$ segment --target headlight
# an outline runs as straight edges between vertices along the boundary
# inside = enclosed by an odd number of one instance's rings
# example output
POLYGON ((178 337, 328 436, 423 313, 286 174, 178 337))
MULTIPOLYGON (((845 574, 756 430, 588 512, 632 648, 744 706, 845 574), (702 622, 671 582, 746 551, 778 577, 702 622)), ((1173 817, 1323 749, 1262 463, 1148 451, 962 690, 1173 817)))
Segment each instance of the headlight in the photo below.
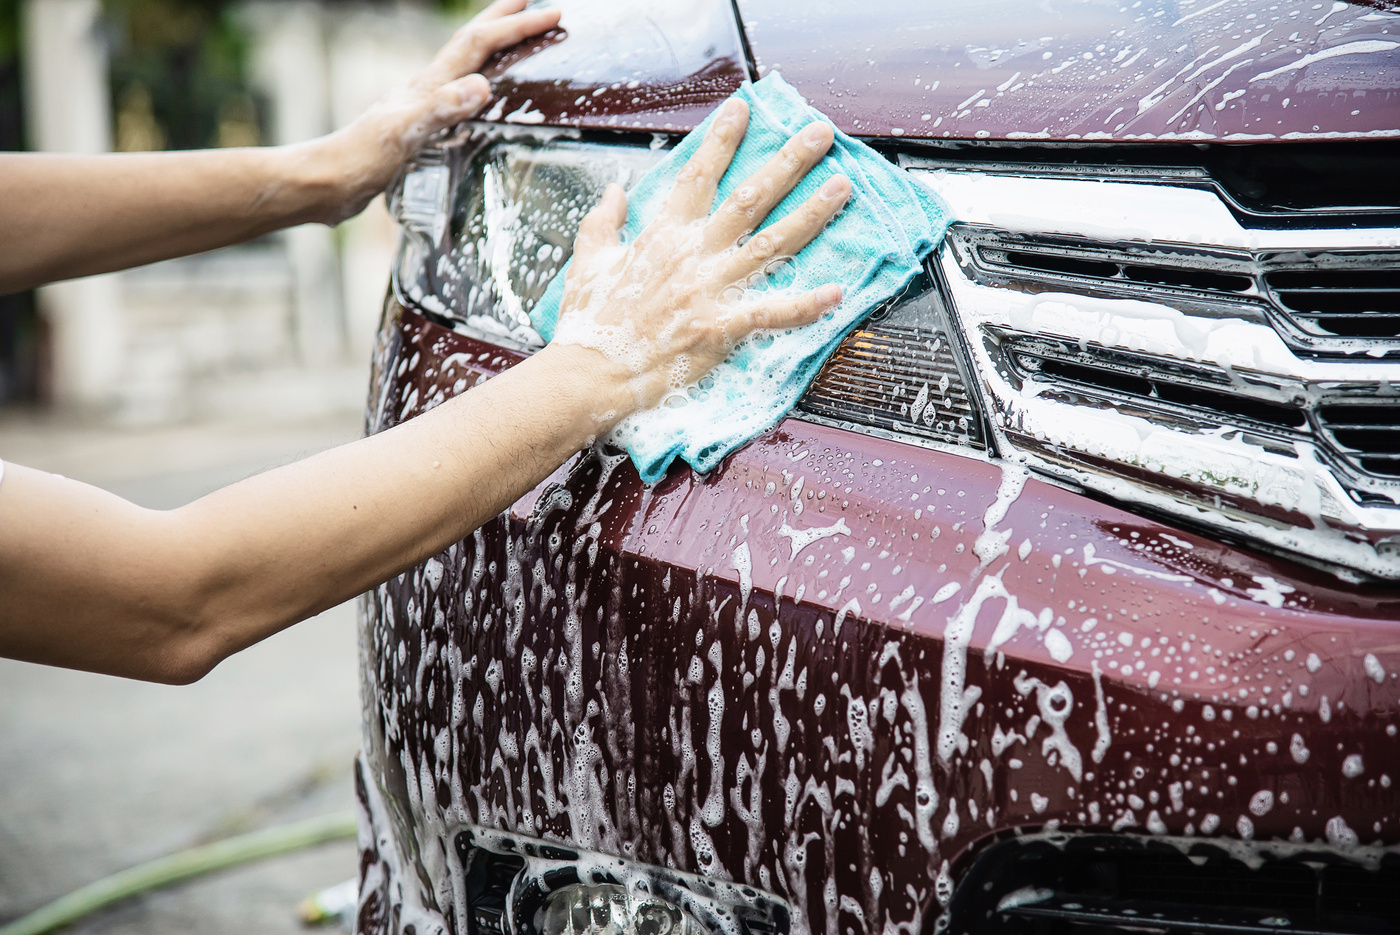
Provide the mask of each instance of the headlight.
POLYGON ((628 187, 664 154, 647 146, 591 143, 568 131, 472 125, 450 142, 418 154, 391 197, 391 206, 405 232, 396 266, 395 287, 411 304, 497 342, 523 349, 538 348, 542 342, 531 326, 528 314, 570 255, 581 218, 598 202, 609 182, 628 187))
MULTIPOLYGON (((405 233, 395 274, 395 288, 406 303, 476 337, 526 350, 541 346, 528 315, 571 252, 579 223, 611 181, 628 187, 665 154, 654 145, 591 142, 566 131, 475 125, 442 146, 419 153, 390 198, 405 233)), ((799 407, 807 417, 923 443, 942 442, 981 449, 985 434, 979 406, 967 387, 964 355, 950 331, 945 308, 930 279, 922 277, 853 332, 830 359, 799 407)))

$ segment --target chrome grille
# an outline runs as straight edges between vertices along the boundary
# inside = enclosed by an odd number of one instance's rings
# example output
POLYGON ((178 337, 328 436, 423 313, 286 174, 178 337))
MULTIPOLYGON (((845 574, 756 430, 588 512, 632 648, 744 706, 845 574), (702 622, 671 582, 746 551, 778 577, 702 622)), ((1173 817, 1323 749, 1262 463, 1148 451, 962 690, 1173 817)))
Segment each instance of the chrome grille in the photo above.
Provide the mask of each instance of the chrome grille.
POLYGON ((1155 245, 1132 249, 1090 243, 1074 238, 1030 237, 1002 232, 969 232, 980 268, 991 278, 1063 283, 1067 278, 1124 292, 1194 294, 1204 300, 1248 304, 1268 312, 1286 340, 1303 353, 1320 356, 1340 356, 1400 354, 1400 253, 1385 251, 1338 254, 1299 251, 1285 254, 1155 245))
POLYGON ((1276 303, 1300 329, 1320 337, 1375 339, 1394 341, 1400 338, 1400 256, 1382 255, 1359 259, 1376 265, 1365 266, 1355 261, 1346 267, 1279 269, 1265 273, 1264 280, 1276 303))
POLYGON ((1038 470, 1134 507, 1159 513, 1349 574, 1400 581, 1400 333, 1389 298, 1400 295, 1400 230, 1389 216, 1366 219, 1317 211, 1306 220, 1250 217, 1208 186, 1164 177, 1113 178, 1086 166, 1059 173, 972 171, 943 162, 924 170, 912 155, 903 162, 946 203, 955 219, 935 266, 975 384, 969 387, 985 412, 989 449, 1013 453, 1038 470))
POLYGON ((1400 397, 1377 397, 1370 400, 1350 399, 1346 401, 1321 405, 1317 410, 1318 423, 1336 450, 1353 466, 1366 473, 1400 480, 1400 397))

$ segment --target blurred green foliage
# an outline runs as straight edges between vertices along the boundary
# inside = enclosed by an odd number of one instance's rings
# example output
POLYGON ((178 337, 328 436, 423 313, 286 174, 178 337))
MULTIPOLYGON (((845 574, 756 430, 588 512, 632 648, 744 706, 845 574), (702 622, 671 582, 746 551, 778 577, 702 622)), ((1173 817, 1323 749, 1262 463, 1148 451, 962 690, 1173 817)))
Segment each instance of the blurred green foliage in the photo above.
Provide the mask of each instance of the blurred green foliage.
MULTIPOLYGON (((261 141, 266 109, 250 88, 247 78, 248 38, 239 23, 236 0, 102 0, 111 46, 111 87, 116 149, 123 150, 184 149, 236 145, 255 145, 261 141)), ((482 10, 491 0, 430 0, 448 17, 460 21, 482 10)), ((21 0, 0 0, 0 61, 6 39, 3 10, 18 6, 21 0)))
POLYGON ((438 7, 444 12, 454 17, 461 18, 466 18, 474 15, 489 4, 492 0, 437 0, 438 7))
POLYGON ((12 61, 16 58, 19 44, 19 12, 20 0, 0 0, 0 64, 12 61))
POLYGON ((247 81, 248 40, 236 17, 235 4, 226 0, 104 0, 103 4, 111 45, 110 76, 117 149, 187 149, 226 145, 250 145, 259 142, 259 108, 247 81))

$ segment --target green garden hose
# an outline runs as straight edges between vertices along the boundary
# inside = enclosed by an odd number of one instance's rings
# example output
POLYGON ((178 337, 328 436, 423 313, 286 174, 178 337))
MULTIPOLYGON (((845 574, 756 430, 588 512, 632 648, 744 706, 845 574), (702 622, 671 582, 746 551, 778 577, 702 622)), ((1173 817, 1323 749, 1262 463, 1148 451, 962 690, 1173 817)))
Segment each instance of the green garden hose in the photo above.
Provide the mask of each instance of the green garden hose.
POLYGON ((184 850, 119 872, 78 889, 31 913, 0 927, 0 935, 40 935, 69 924, 97 910, 156 888, 248 862, 288 853, 323 843, 355 837, 358 828, 353 812, 340 812, 261 830, 184 850))

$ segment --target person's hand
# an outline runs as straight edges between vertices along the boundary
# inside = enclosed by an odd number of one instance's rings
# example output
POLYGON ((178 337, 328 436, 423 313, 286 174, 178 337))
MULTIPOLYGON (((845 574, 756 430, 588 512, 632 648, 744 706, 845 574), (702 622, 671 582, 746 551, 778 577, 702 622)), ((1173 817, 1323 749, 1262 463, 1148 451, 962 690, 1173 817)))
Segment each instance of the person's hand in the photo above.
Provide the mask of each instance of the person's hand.
POLYGON ((493 54, 558 25, 560 10, 525 10, 526 0, 497 0, 458 30, 428 66, 345 128, 302 147, 299 155, 322 163, 322 177, 330 176, 332 191, 324 222, 333 224, 354 215, 387 186, 402 163, 434 133, 477 115, 490 98, 489 82, 477 72, 493 54))
MULTIPOLYGON (((698 381, 727 356, 736 343, 755 330, 790 328, 810 323, 842 300, 841 287, 831 284, 803 294, 751 292, 746 288, 765 277, 772 264, 799 252, 844 205, 852 190, 848 178, 836 175, 803 204, 752 237, 744 240, 825 154, 834 141, 831 127, 820 121, 809 124, 711 214, 717 187, 745 134, 749 111, 742 101, 732 98, 721 110, 697 151, 678 174, 675 186, 659 215, 631 244, 619 244, 619 231, 627 219, 627 199, 621 188, 613 184, 580 225, 553 344, 589 347, 603 357, 610 380, 627 384, 633 408, 646 408, 698 381)), ((616 410, 608 423, 628 413, 616 410)))

